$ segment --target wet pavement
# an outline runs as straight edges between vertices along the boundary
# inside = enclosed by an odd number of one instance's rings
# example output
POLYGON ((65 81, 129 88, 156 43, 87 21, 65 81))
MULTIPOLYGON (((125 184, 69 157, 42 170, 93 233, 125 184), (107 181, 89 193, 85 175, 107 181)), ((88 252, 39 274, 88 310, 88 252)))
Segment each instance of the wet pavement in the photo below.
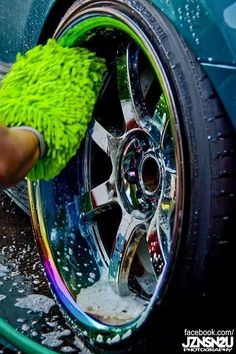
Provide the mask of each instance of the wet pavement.
MULTIPOLYGON (((84 346, 79 338, 66 323, 57 305, 47 284, 36 248, 32 231, 30 218, 9 199, 4 193, 0 193, 0 316, 14 327, 24 334, 47 347, 61 353, 90 353, 84 346)), ((4 354, 18 352, 11 348, 0 338, 0 352, 4 354)))

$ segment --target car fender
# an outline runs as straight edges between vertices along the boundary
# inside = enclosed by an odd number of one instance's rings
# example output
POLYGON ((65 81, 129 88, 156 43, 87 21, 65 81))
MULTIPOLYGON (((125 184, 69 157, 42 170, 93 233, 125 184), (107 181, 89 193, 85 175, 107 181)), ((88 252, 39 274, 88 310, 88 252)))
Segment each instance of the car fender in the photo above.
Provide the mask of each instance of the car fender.
POLYGON ((185 40, 200 62, 207 62, 228 65, 236 65, 236 2, 233 0, 207 0, 209 1, 201 0, 177 0, 173 1, 165 0, 154 0, 153 2, 158 9, 165 14, 185 40))
POLYGON ((4 63, 5 65, 14 62, 17 52, 25 53, 29 49, 36 45, 43 27, 46 18, 56 0, 16 0, 12 1, 4 0, 0 0, 0 12, 1 16, 0 25, 0 62, 4 63))
POLYGON ((182 36, 187 44, 191 49, 195 56, 204 68, 216 91, 233 125, 236 130, 236 32, 236 1, 232 0, 207 0, 177 0, 173 1, 165 0, 154 0, 153 3, 172 23, 176 29, 182 36))

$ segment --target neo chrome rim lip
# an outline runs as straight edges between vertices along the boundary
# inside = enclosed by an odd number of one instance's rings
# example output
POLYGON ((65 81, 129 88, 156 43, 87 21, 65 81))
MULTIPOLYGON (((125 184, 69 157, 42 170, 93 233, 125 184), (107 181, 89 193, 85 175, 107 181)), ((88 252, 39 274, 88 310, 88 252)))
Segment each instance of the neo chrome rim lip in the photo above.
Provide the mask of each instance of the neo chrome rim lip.
MULTIPOLYGON (((143 323, 153 305, 152 299, 146 309, 138 318, 126 324, 117 326, 113 325, 104 325, 95 320, 79 309, 78 305, 69 292, 62 280, 55 265, 45 230, 41 202, 40 183, 29 184, 30 200, 34 226, 36 230, 36 235, 38 244, 41 251, 42 262, 47 272, 49 279, 57 297, 69 316, 73 318, 74 322, 80 323, 80 328, 85 329, 91 328, 93 332, 114 335, 121 334, 125 331, 137 327, 143 323)), ((56 36, 60 35, 69 28, 79 23, 91 21, 91 28, 103 26, 108 26, 104 20, 105 17, 110 27, 112 23, 111 16, 113 20, 113 27, 117 28, 116 25, 120 24, 122 30, 126 29, 126 33, 132 34, 132 36, 144 50, 156 71, 158 77, 169 104, 169 112, 172 113, 171 122, 173 126, 179 123, 175 121, 177 114, 171 90, 163 68, 161 63, 148 39, 135 23, 130 23, 130 19, 125 15, 115 10, 105 11, 101 8, 97 8, 92 10, 92 14, 90 10, 81 12, 80 17, 83 18, 79 21, 74 18, 72 22, 66 25, 65 28, 57 32, 56 36), (103 16, 103 23, 98 21, 96 26, 93 27, 92 22, 100 16, 103 16)), ((183 185, 183 171, 180 167, 180 163, 183 155, 181 141, 179 136, 174 135, 175 144, 175 148, 177 164, 177 175, 178 179, 177 194, 177 200, 180 204, 180 211, 183 212, 183 200, 184 196, 183 185)), ((169 268, 167 274, 164 274, 155 291, 152 297, 156 301, 160 300, 166 287, 171 271, 169 268)), ((178 244, 177 240, 178 231, 177 229, 181 228, 181 220, 176 220, 173 233, 175 237, 175 250, 177 251, 178 244)), ((170 258, 171 267, 173 267, 175 253, 170 258)), ((176 128, 172 127, 172 131, 176 133, 176 128)))

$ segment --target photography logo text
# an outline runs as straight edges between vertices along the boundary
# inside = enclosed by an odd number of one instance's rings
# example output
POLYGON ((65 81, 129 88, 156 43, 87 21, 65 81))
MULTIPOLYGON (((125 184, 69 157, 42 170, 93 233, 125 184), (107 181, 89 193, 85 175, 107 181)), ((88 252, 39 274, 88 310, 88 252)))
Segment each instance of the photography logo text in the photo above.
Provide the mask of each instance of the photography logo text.
POLYGON ((186 338, 186 342, 181 344, 184 352, 231 352, 233 348, 234 344, 234 329, 226 330, 216 330, 212 329, 208 330, 200 330, 202 329, 193 330, 185 329, 184 332, 186 338))

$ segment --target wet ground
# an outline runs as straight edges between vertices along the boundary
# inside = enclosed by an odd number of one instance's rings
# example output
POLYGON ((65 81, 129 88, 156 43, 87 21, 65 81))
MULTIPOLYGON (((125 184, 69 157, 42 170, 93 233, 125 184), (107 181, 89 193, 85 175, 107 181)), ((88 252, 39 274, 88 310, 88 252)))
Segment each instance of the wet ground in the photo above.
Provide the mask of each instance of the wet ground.
MULTIPOLYGON (((32 232, 30 218, 9 199, 4 193, 0 193, 0 316, 6 320, 21 332, 47 347, 61 353, 90 353, 83 345, 80 339, 67 325, 48 287, 37 252, 32 232)), ((0 337, 0 352, 4 354, 18 352, 7 344, 0 337)))

